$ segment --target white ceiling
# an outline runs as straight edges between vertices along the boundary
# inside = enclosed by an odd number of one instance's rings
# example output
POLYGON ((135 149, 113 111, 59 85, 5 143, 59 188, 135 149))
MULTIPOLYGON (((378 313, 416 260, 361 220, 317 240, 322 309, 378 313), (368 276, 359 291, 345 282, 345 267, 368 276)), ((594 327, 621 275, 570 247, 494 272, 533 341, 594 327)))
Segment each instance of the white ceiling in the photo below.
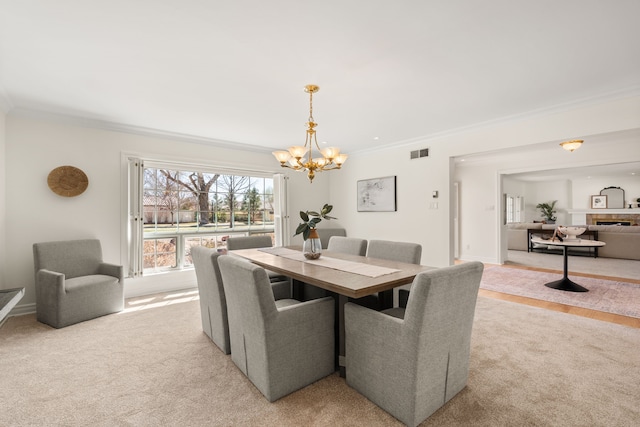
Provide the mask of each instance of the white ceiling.
POLYGON ((53 113, 144 130, 195 137, 216 142, 232 142, 273 149, 303 143, 309 96, 302 91, 305 84, 314 83, 322 88, 314 97, 314 117, 318 125, 318 138, 349 152, 398 143, 493 121, 640 92, 640 1, 636 0, 418 0, 326 0, 321 2, 240 0, 231 1, 179 0, 120 0, 98 1, 74 0, 0 0, 0 105, 12 112, 53 113))

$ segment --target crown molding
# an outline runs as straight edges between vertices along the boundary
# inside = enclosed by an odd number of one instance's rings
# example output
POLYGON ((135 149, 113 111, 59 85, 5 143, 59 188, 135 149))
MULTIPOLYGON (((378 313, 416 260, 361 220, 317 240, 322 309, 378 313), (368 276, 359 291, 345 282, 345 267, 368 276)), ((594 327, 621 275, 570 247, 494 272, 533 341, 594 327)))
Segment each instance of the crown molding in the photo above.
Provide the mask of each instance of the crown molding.
POLYGON ((57 123, 130 134, 191 143, 236 150, 240 149, 245 150, 251 150, 256 152, 271 153, 272 148, 248 144, 181 133, 152 128, 131 125, 101 120, 37 110, 18 108, 11 109, 11 115, 15 117, 19 117, 42 120, 57 123))
POLYGON ((422 144, 440 139, 502 124, 519 121, 532 118, 545 116, 578 108, 586 107, 599 104, 606 102, 628 98, 636 96, 640 96, 640 85, 635 85, 627 88, 605 93, 599 95, 577 99, 572 101, 532 110, 523 113, 519 113, 469 125, 434 133, 408 139, 373 148, 368 148, 352 151, 352 154, 362 154, 374 152, 382 150, 405 148, 413 146, 417 144, 422 144))
MULTIPOLYGON (((0 85, 0 109, 14 116, 36 119, 85 127, 185 142, 236 150, 241 149, 264 153, 270 153, 274 148, 241 143, 236 141, 230 141, 174 132, 158 129, 82 117, 52 112, 15 107, 6 93, 0 85)), ((579 108, 640 95, 640 84, 631 87, 594 96, 577 99, 573 101, 536 109, 499 118, 412 138, 374 147, 351 151, 351 154, 365 154, 385 150, 404 148, 435 141, 440 139, 502 124, 548 115, 579 108)))

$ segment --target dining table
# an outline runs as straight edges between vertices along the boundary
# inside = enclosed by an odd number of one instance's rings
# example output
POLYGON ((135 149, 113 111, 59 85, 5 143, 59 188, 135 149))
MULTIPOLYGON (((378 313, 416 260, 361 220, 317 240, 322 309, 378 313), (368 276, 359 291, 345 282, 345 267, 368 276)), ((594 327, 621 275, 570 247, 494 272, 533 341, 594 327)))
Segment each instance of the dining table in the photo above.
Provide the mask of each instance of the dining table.
POLYGON ((242 257, 268 270, 282 274, 291 278, 293 285, 293 297, 300 300, 304 299, 303 291, 306 284, 326 290, 336 300, 336 364, 341 376, 345 377, 345 339, 344 306, 348 301, 378 294, 383 309, 393 307, 393 288, 411 283, 417 274, 437 268, 432 267, 363 256, 359 256, 328 251, 323 251, 321 257, 315 260, 306 259, 298 246, 281 247, 246 249, 229 251, 229 254, 242 257))

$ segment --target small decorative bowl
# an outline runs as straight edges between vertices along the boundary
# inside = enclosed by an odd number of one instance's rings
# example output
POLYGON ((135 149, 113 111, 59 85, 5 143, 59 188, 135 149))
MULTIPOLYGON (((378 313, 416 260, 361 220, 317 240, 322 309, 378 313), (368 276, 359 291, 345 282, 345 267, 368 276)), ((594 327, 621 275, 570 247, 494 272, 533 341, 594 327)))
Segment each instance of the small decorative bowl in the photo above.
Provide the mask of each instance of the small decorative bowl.
POLYGON ((572 226, 566 227, 561 226, 557 228, 559 232, 566 236, 563 241, 574 241, 579 240, 577 236, 582 234, 586 231, 586 227, 570 227, 572 226))

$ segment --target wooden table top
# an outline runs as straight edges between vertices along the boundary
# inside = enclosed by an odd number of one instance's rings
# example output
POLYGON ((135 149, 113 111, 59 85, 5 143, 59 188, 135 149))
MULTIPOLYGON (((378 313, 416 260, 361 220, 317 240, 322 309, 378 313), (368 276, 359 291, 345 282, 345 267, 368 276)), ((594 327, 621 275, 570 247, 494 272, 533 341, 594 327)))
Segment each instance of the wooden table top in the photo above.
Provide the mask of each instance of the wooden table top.
MULTIPOLYGON (((431 267, 367 257, 350 255, 327 251, 322 251, 322 257, 329 257, 395 269, 400 271, 376 277, 371 277, 316 265, 310 260, 303 262, 279 256, 255 249, 245 249, 229 251, 229 254, 240 256, 264 268, 312 285, 353 298, 357 298, 392 289, 398 286, 411 283, 418 273, 435 269, 435 267, 431 267)), ((299 246, 290 248, 300 250, 299 246)))

